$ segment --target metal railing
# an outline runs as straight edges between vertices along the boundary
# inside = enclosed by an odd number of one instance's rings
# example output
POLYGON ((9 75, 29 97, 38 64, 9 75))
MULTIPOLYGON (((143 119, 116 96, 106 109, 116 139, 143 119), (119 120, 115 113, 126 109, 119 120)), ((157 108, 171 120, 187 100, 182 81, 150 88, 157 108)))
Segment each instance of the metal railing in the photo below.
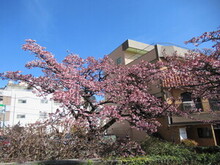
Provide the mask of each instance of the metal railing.
POLYGON ((220 111, 220 101, 216 101, 202 102, 196 102, 191 101, 187 102, 182 102, 179 107, 180 109, 181 110, 187 112, 189 112, 197 110, 201 111, 208 110, 216 111, 220 111))

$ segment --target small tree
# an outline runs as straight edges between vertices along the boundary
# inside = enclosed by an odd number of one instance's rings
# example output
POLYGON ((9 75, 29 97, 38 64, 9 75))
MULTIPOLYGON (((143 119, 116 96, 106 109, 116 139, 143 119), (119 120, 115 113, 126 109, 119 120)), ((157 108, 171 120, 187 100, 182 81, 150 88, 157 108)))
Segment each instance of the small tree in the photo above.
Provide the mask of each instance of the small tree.
POLYGON ((156 119, 157 117, 177 112, 176 108, 169 105, 151 94, 150 93, 150 85, 160 78, 162 72, 160 69, 162 63, 153 64, 146 62, 141 62, 140 64, 130 67, 119 65, 114 65, 112 61, 106 57, 97 60, 92 57, 88 57, 87 59, 83 59, 78 56, 70 53, 61 63, 57 62, 53 55, 43 47, 39 45, 33 40, 27 40, 25 45, 22 46, 24 50, 32 52, 37 59, 26 64, 27 69, 40 68, 43 74, 42 76, 37 77, 30 74, 24 75, 19 71, 2 73, 0 77, 4 79, 19 80, 25 82, 36 90, 39 95, 45 95, 52 94, 54 100, 60 102, 64 110, 65 108, 66 115, 70 115, 76 124, 92 132, 96 131, 103 132, 117 121, 127 120, 134 127, 153 133, 160 124, 156 119))

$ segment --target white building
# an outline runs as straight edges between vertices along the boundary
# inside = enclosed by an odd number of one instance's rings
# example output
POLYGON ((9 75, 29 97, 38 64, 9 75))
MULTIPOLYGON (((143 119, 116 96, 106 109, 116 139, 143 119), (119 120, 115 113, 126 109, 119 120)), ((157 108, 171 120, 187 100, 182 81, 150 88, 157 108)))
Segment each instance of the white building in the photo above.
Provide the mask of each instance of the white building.
POLYGON ((0 103, 1 107, 0 112, 0 126, 3 127, 3 125, 8 126, 8 125, 12 126, 18 124, 24 125, 29 123, 33 123, 39 120, 43 120, 47 118, 49 113, 51 113, 55 112, 58 107, 59 109, 59 104, 56 103, 48 97, 44 98, 40 97, 37 97, 28 86, 27 84, 21 82, 21 83, 16 84, 10 81, 7 85, 7 86, 1 89, 0 90, 0 103), (5 109, 5 113, 4 110, 1 109, 5 109))

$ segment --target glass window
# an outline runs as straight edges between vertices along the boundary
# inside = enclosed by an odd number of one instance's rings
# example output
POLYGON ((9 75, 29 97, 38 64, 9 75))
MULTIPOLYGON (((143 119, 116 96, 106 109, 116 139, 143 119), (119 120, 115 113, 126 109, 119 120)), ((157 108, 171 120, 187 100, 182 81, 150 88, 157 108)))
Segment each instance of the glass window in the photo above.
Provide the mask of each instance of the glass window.
POLYGON ((218 99, 210 99, 209 101, 210 107, 212 111, 220 111, 220 100, 218 99))
POLYGON ((47 104, 48 102, 48 100, 46 99, 41 99, 41 103, 43 104, 47 104))
POLYGON ((203 128, 197 128, 198 136, 200 138, 211 138, 212 136, 212 132, 210 128, 205 127, 203 128))
POLYGON ((182 105, 184 110, 191 110, 198 109, 203 110, 202 102, 200 98, 196 98, 192 99, 191 93, 187 92, 185 92, 181 94, 182 105))
POLYGON ((61 104, 57 101, 54 101, 54 104, 57 106, 61 104))
POLYGON ((20 118, 25 118, 25 114, 18 114, 17 116, 18 120, 20 118))
POLYGON ((47 113, 44 111, 40 111, 39 114, 39 118, 42 119, 46 119, 47 117, 47 113))
POLYGON ((122 63, 122 58, 120 56, 116 61, 116 63, 117 65, 122 63))
POLYGON ((18 99, 18 103, 27 103, 27 100, 23 99, 18 99))
POLYGON ((182 102, 191 101, 192 101, 191 93, 187 92, 185 92, 181 94, 181 96, 182 102))
POLYGON ((181 140, 187 139, 187 135, 186 128, 179 128, 180 141, 181 140))
POLYGON ((0 102, 3 101, 3 96, 0 96, 0 102))
POLYGON ((195 106, 197 109, 203 110, 203 107, 202 102, 200 98, 196 98, 195 100, 194 98, 195 106))

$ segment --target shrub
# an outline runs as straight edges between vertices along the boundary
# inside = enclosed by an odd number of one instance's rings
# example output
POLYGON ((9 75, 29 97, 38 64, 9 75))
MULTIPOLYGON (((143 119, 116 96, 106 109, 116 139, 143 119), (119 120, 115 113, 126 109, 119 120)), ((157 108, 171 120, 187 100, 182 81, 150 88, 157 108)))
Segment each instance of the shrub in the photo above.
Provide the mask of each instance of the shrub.
POLYGON ((82 158, 86 159, 93 158, 109 157, 124 156, 131 156, 144 155, 139 144, 128 139, 124 139, 120 141, 115 141, 103 139, 103 134, 96 132, 89 132, 83 128, 77 129, 72 130, 72 125, 65 122, 57 121, 59 122, 47 122, 41 123, 37 123, 26 126, 22 128, 18 126, 16 129, 12 128, 6 128, 4 135, 10 139, 10 145, 3 145, 0 149, 0 161, 7 162, 15 161, 22 162, 28 161, 51 160, 58 160, 65 159, 82 158))
POLYGON ((196 161, 199 163, 197 164, 206 165, 220 165, 220 153, 211 154, 209 153, 201 153, 203 154, 198 154, 196 158, 196 161))
POLYGON ((141 146, 142 146, 143 150, 147 153, 151 155, 166 155, 181 156, 192 155, 192 151, 191 151, 187 148, 181 145, 174 144, 170 142, 163 141, 156 138, 152 138, 152 137, 143 142, 141 146))
POLYGON ((179 145, 164 141, 154 138, 150 137, 152 138, 147 139, 142 145, 143 150, 150 155, 147 157, 154 160, 150 161, 152 162, 145 163, 150 165, 155 163, 156 164, 167 164, 180 165, 184 164, 195 165, 220 165, 220 148, 219 146, 207 147, 193 146, 179 145))
POLYGON ((121 159, 118 164, 133 165, 183 165, 181 164, 190 165, 198 165, 198 164, 193 162, 190 160, 186 160, 182 158, 174 156, 169 155, 165 156, 155 155, 150 155, 152 156, 139 157, 135 158, 121 159))
POLYGON ((201 146, 197 146, 192 148, 196 153, 212 153, 210 154, 220 153, 220 146, 205 146, 207 147, 201 146))

